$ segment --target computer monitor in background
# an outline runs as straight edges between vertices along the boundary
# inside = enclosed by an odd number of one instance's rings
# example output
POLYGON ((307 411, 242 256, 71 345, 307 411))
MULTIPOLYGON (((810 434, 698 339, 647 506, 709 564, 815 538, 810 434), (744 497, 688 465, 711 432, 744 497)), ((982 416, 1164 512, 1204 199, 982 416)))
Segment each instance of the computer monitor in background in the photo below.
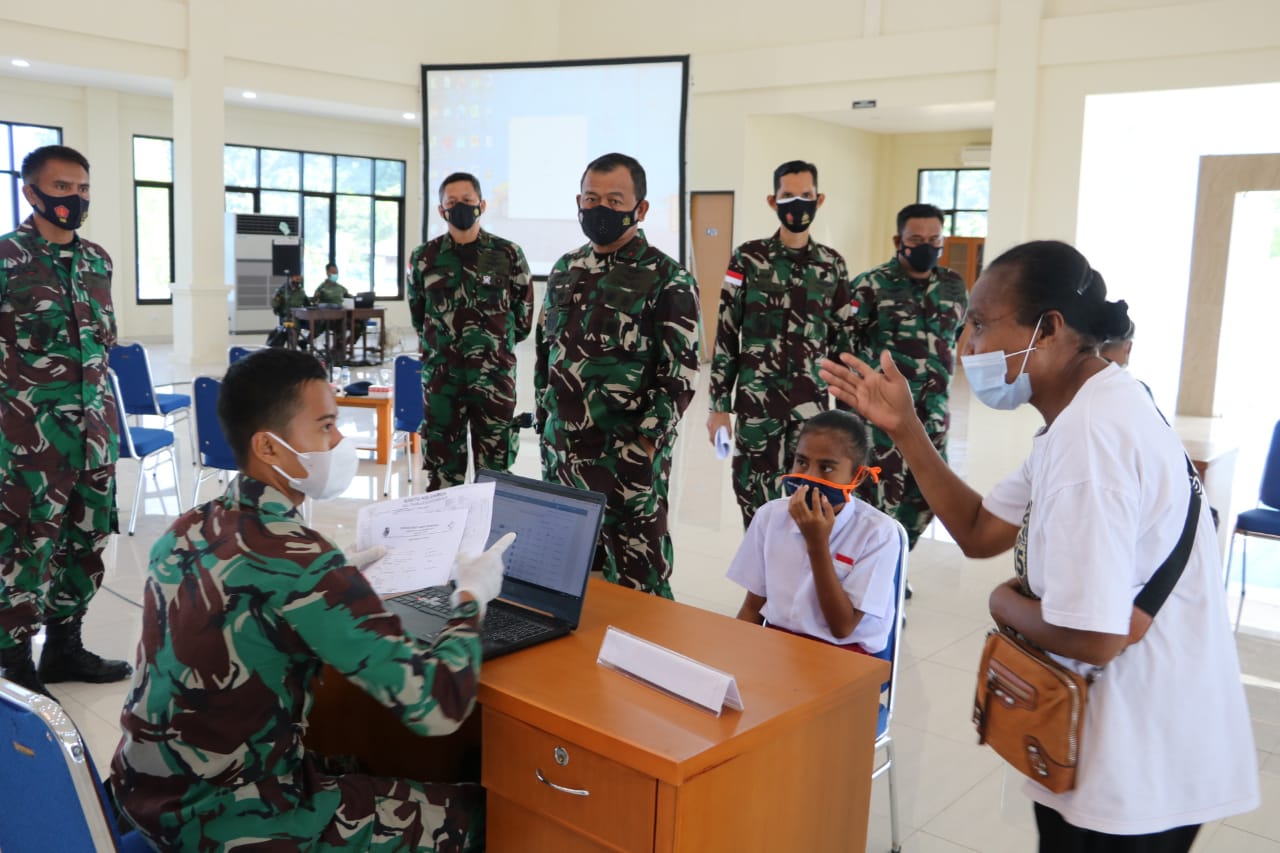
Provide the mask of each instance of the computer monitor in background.
POLYGON ((650 208, 642 227, 650 243, 678 260, 684 261, 684 141, 688 75, 688 56, 593 61, 422 66, 424 142, 424 219, 426 240, 443 234, 447 226, 436 210, 440 181, 455 171, 473 173, 480 181, 488 209, 480 221, 485 229, 521 244, 535 276, 546 276, 557 257, 586 243, 579 226, 575 198, 585 165, 602 154, 617 152, 635 157, 646 170, 650 208))

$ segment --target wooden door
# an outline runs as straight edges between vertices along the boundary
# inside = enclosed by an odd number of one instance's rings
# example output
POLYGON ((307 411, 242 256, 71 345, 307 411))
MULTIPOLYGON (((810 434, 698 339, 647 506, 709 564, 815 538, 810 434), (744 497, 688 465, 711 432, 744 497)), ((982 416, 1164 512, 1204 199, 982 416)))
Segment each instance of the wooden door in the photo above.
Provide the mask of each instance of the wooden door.
POLYGON ((732 234, 734 195, 732 191, 709 191, 690 193, 690 216, 692 236, 691 270, 697 280, 703 327, 702 360, 709 360, 713 351, 721 287, 733 248, 732 234))

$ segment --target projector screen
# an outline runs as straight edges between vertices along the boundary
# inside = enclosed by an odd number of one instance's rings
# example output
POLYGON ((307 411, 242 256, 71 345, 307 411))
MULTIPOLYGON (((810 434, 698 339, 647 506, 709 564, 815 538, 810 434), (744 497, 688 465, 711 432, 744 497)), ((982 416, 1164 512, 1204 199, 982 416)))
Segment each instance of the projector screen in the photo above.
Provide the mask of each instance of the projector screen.
POLYGON ((424 237, 429 240, 446 232, 446 224, 437 211, 440 181, 453 172, 469 172, 479 179, 487 208, 479 223, 486 230, 520 244, 535 276, 545 277, 558 257, 587 243, 578 223, 575 199, 586 164, 603 153, 618 152, 635 157, 646 170, 650 208, 641 226, 649 242, 683 263, 685 223, 684 188, 684 142, 688 56, 578 62, 422 66, 424 141, 424 237))

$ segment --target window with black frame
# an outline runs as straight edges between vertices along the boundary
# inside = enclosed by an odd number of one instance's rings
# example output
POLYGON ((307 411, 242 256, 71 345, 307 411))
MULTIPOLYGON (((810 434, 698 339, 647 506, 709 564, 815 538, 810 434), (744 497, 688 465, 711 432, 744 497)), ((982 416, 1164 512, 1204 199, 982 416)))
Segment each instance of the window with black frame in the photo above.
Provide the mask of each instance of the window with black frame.
POLYGON ((226 144, 224 151, 225 209, 229 212, 300 216, 303 245, 303 273, 309 287, 325 279, 325 265, 331 262, 339 267, 339 280, 351 293, 372 290, 379 299, 403 299, 404 161, 388 159, 226 144))
POLYGON ((175 276, 173 211, 173 141, 164 137, 133 136, 133 157, 135 224, 136 292, 138 304, 172 303, 172 283, 175 276))
POLYGON ((935 205, 944 212, 944 233, 948 236, 987 237, 987 231, 990 188, 990 170, 985 168, 955 168, 951 169, 918 169, 918 181, 917 202, 935 205))
POLYGON ((61 144, 62 132, 60 127, 0 121, 0 234, 10 233, 31 214, 31 208, 21 193, 21 167, 23 159, 32 151, 45 145, 61 144))

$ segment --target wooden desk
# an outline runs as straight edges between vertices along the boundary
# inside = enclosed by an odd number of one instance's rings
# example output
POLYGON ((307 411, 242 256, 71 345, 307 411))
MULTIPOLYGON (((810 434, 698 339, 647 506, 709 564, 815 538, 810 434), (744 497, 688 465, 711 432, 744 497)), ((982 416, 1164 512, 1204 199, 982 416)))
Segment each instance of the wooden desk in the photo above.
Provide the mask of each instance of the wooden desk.
MULTIPOLYGON (((339 407, 371 409, 375 411, 375 444, 374 448, 362 447, 358 449, 366 450, 371 449, 375 450, 375 462, 379 465, 389 464, 393 421, 393 397, 348 396, 340 393, 334 396, 339 407)), ((411 450, 417 453, 419 437, 416 432, 410 435, 411 450)))
MULTIPOLYGON (((884 662, 594 580, 589 583, 582 624, 571 636, 483 664, 479 693, 483 730, 482 779, 488 793, 487 848, 495 853, 572 853, 576 851, 645 851, 862 850, 865 844, 879 687, 889 671, 884 662), (726 712, 718 718, 595 663, 606 626, 613 625, 735 674, 746 709, 726 712), (589 794, 563 793, 538 780, 537 773, 554 784, 589 794)), ((456 772, 468 750, 458 739, 418 739, 401 726, 388 727, 389 713, 329 670, 318 693, 307 736, 308 745, 318 751, 359 752, 359 741, 388 737, 389 743, 373 772, 392 772, 408 764, 439 773, 442 760, 456 772)))
MULTIPOLYGON (((319 352, 315 330, 316 322, 335 321, 340 330, 345 330, 350 325, 347 310, 340 307, 299 307, 291 309, 296 322, 290 329, 290 347, 297 350, 297 340, 298 322, 304 322, 308 324, 313 351, 319 352)), ((335 325, 326 325, 324 334, 325 342, 325 351, 332 354, 336 348, 330 344, 335 325)), ((337 348, 345 348, 344 334, 340 331, 337 348)))

